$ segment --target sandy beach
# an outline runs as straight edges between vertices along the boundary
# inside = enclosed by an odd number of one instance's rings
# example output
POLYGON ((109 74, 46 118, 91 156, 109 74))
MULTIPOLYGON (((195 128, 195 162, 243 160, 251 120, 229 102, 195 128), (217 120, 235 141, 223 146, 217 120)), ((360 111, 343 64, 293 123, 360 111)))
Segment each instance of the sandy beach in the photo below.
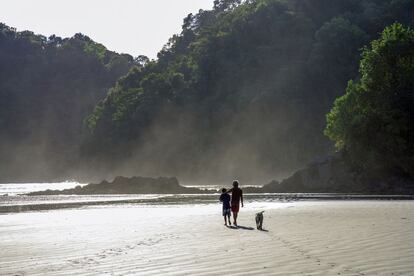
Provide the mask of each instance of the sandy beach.
POLYGON ((414 201, 303 201, 287 203, 248 202, 240 214, 239 229, 226 228, 223 224, 219 204, 155 205, 127 205, 99 206, 38 212, 13 213, 0 215, 0 275, 414 275, 414 201), (254 229, 254 212, 265 210, 264 232, 254 229))

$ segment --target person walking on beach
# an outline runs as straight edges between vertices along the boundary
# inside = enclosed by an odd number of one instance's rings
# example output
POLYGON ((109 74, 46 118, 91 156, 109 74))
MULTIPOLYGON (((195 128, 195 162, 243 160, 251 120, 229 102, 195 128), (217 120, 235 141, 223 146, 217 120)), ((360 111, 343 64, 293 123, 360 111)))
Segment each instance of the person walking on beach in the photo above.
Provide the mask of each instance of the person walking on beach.
POLYGON ((244 207, 243 200, 243 194, 242 189, 239 188, 239 182, 236 180, 234 180, 233 183, 233 188, 228 191, 232 193, 231 200, 231 210, 233 214, 233 223, 237 228, 237 221, 238 213, 240 208, 240 204, 241 202, 241 207, 244 207))
POLYGON ((222 203, 223 206, 222 210, 225 224, 225 226, 229 225, 227 223, 227 219, 230 226, 231 226, 230 215, 231 217, 231 209, 230 200, 230 196, 225 188, 222 189, 222 194, 221 194, 219 199, 222 203))

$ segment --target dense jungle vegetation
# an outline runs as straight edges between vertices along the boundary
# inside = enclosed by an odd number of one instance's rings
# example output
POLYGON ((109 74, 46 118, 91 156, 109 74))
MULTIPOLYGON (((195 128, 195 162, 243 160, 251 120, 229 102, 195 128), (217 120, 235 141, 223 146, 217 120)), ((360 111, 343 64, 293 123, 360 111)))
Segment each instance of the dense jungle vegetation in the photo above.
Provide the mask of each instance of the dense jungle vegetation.
POLYGON ((118 78, 126 73, 136 63, 130 55, 122 55, 109 51, 102 45, 81 34, 65 39, 55 36, 47 38, 28 31, 19 32, 4 24, 0 24, 0 162, 0 181, 37 181, 59 178, 74 177, 66 172, 78 163, 79 147, 85 134, 84 118, 91 113, 98 101, 104 98, 109 87, 113 86, 118 78))
POLYGON ((358 78, 358 67, 363 47, 378 37, 385 27, 397 21, 407 25, 413 25, 414 1, 336 0, 313 0, 289 1, 271 0, 239 1, 220 0, 214 2, 214 8, 185 18, 181 33, 172 37, 159 54, 157 60, 146 63, 144 67, 133 69, 114 86, 88 119, 89 128, 93 134, 84 145, 84 155, 102 161, 111 168, 127 168, 152 172, 160 171, 176 175, 185 174, 203 178, 228 178, 234 176, 244 179, 257 179, 258 175, 279 177, 300 167, 317 157, 333 151, 333 147, 323 132, 326 124, 325 116, 338 96, 343 95, 348 81, 358 78))
MULTIPOLYGON (((378 119, 371 114, 368 121, 350 125, 342 121, 347 115, 365 114, 365 108, 348 108, 362 95, 370 95, 382 105, 392 99, 395 72, 382 78, 389 67, 376 67, 383 59, 374 57, 377 51, 399 51, 404 43, 381 47, 381 31, 397 22, 409 27, 414 25, 414 0, 216 0, 212 9, 190 14, 184 19, 181 33, 172 36, 153 61, 143 56, 134 58, 109 51, 102 45, 81 34, 65 39, 54 37, 47 38, 28 32, 18 32, 2 24, 0 31, 0 107, 1 146, 2 178, 16 179, 24 167, 28 174, 42 172, 38 178, 49 179, 58 176, 76 178, 97 176, 101 179, 119 175, 171 175, 187 180, 227 181, 234 178, 258 182, 286 176, 309 162, 334 151, 334 145, 324 133, 328 111, 328 126, 325 132, 337 145, 340 150, 347 151, 354 161, 369 151, 370 165, 382 158, 389 158, 396 149, 401 157, 408 148, 404 146, 387 151, 387 143, 399 143, 391 133, 402 131, 412 139, 412 114, 400 120, 387 113, 384 117, 393 125, 401 125, 403 129, 386 127, 389 138, 370 140, 372 131, 383 131, 382 127, 360 130, 378 119), (384 149, 375 153, 371 149, 378 141, 384 149), (361 76, 358 70, 362 54, 361 76), (372 49, 364 48, 374 41, 372 49), (386 100, 376 93, 388 95, 386 100)), ((402 105, 403 100, 386 107, 391 112, 397 108, 412 109, 412 89, 407 85, 400 99, 408 97, 411 101, 402 105)), ((404 63, 400 69, 413 68, 412 57, 396 59, 404 63)), ((412 70, 402 76, 412 84, 412 70)), ((410 165, 405 158, 389 162, 410 165)), ((363 158, 353 163, 358 168, 367 160, 363 158)), ((393 28, 406 28, 401 25, 394 25, 384 33, 392 33, 393 28)), ((397 166, 381 165, 390 169, 397 166)), ((399 168, 406 174, 408 168, 399 168)))
POLYGON ((349 164, 354 167, 355 171, 362 171, 376 177, 400 176, 405 178, 414 179, 414 42, 414 30, 396 23, 385 29, 380 38, 373 41, 371 45, 364 50, 360 67, 360 79, 355 82, 350 81, 346 90, 346 94, 336 100, 333 108, 327 116, 328 123, 325 133, 336 142, 336 147, 344 152, 349 164))

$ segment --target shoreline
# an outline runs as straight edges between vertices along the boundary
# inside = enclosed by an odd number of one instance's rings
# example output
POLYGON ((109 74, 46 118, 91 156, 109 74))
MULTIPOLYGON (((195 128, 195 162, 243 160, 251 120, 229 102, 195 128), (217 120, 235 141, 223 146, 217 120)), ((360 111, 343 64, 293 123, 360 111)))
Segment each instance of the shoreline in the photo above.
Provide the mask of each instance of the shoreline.
MULTIPOLYGON (((62 209, 73 209, 85 207, 119 205, 184 205, 207 204, 215 204, 218 200, 219 193, 213 194, 139 194, 133 195, 129 194, 121 195, 76 195, 40 196, 22 195, 10 197, 0 197, 0 214, 27 212, 44 211, 62 209), (26 202, 21 199, 31 199, 26 202), (14 199, 18 203, 13 203, 14 199)), ((244 195, 246 201, 262 201, 282 203, 306 201, 310 202, 331 201, 409 201, 414 200, 414 196, 410 195, 369 195, 347 194, 335 194, 323 193, 321 194, 311 193, 248 193, 244 195)))

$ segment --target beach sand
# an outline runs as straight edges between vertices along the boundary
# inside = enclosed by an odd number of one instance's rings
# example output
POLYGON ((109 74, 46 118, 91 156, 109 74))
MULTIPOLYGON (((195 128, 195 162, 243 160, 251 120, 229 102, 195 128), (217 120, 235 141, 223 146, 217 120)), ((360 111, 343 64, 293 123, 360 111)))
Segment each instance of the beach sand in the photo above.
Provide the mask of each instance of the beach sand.
POLYGON ((223 223, 219 204, 158 206, 122 205, 21 213, 0 215, 0 275, 414 275, 414 201, 304 201, 287 203, 249 203, 241 210, 238 229, 226 228, 223 223), (255 230, 254 213, 265 209, 264 227, 266 231, 255 230))

